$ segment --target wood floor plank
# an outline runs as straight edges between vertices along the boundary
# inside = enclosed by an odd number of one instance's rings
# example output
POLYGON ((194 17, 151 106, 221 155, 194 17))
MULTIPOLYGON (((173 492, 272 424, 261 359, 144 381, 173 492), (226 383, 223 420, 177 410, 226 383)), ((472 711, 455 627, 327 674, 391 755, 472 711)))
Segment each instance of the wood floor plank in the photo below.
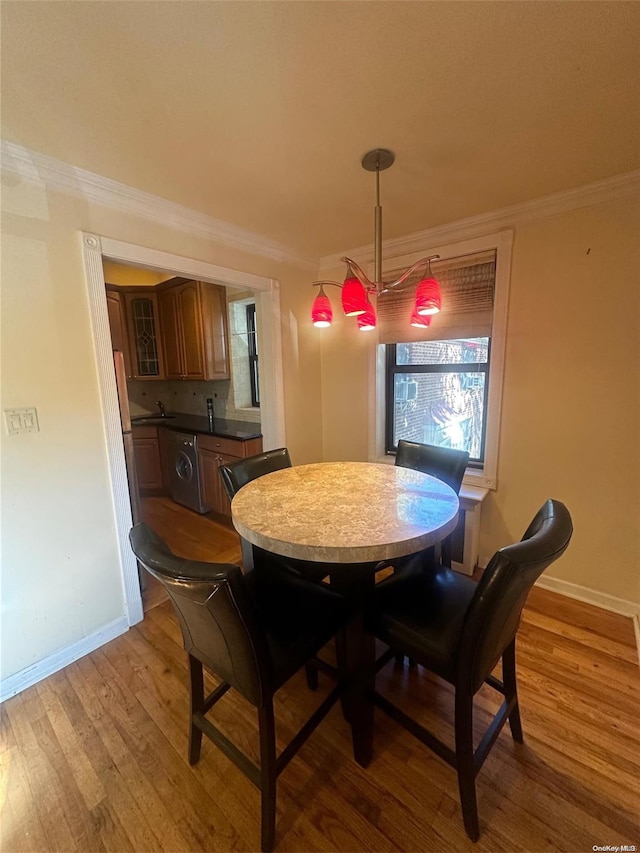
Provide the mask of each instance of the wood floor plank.
POLYGON ((40 698, 45 708, 50 725, 68 763, 75 782, 88 810, 94 809, 106 796, 104 788, 82 748, 82 744, 65 711, 58 695, 54 691, 52 681, 46 680, 37 685, 40 698))
POLYGON ((134 851, 134 847, 120 821, 115 809, 111 805, 109 795, 91 810, 91 815, 101 842, 108 853, 128 853, 134 851))
POLYGON ((23 788, 23 793, 28 795, 31 806, 36 809, 45 837, 48 850, 65 852, 78 850, 74 837, 67 821, 67 817, 61 807, 64 802, 65 792, 59 778, 69 768, 50 763, 50 758, 41 747, 32 725, 46 715, 40 704, 36 688, 32 687, 13 698, 7 703, 10 722, 20 750, 28 791, 23 788))
POLYGON ((16 744, 2 755, 2 779, 3 791, 0 824, 0 849, 17 853, 30 853, 50 849, 40 815, 28 781, 20 748, 16 744))
POLYGON ((540 613, 532 609, 527 610, 524 621, 526 625, 552 632, 558 637, 569 639, 579 644, 581 649, 588 647, 599 653, 604 653, 607 657, 615 658, 637 666, 638 662, 638 652, 635 645, 625 641, 619 637, 614 638, 604 637, 591 629, 586 629, 577 625, 569 624, 557 618, 551 618, 545 613, 540 613))
POLYGON ((163 828, 170 832, 174 829, 163 827, 162 819, 166 817, 150 795, 144 779, 137 770, 133 759, 119 737, 118 733, 100 701, 101 684, 96 687, 92 661, 87 657, 68 668, 70 680, 95 728, 100 744, 97 751, 101 764, 106 757, 108 763, 105 785, 114 811, 125 830, 134 850, 165 851, 163 828))
POLYGON ((0 760, 4 752, 10 750, 16 746, 15 738, 11 726, 6 708, 4 704, 0 704, 0 760))

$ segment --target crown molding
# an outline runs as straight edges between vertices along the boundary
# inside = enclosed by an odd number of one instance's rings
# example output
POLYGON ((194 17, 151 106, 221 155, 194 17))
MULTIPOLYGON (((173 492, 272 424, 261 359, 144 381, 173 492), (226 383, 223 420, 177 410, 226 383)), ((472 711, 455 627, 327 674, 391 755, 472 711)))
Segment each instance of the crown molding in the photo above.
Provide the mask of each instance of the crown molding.
POLYGON ((18 175, 24 180, 57 191, 85 199, 120 212, 140 217, 190 234, 219 242, 278 262, 290 262, 312 269, 317 269, 317 261, 299 255, 293 249, 251 232, 151 194, 80 168, 73 166, 3 139, 0 143, 1 164, 4 171, 18 175))
MULTIPOLYGON (((318 261, 299 255, 291 248, 186 207, 39 153, 13 142, 2 140, 0 144, 1 165, 3 170, 20 176, 23 180, 94 202, 101 205, 197 236, 216 241, 275 261, 293 263, 312 270, 332 268, 340 265, 340 259, 344 254, 368 263, 374 260, 374 248, 371 244, 325 256, 318 261)), ((383 249, 391 256, 423 251, 425 246, 467 239, 495 230, 640 193, 640 169, 574 189, 420 231, 383 243, 383 249)))
MULTIPOLYGON (((383 249, 391 256, 401 255, 424 251, 426 247, 478 237, 490 231, 496 231, 529 221, 546 217, 640 193, 640 169, 631 172, 605 179, 577 188, 551 195, 532 201, 514 205, 421 231, 399 238, 383 242, 383 249)), ((372 262, 374 258, 374 247, 370 244, 359 248, 346 250, 322 257, 319 263, 319 270, 334 268, 340 265, 340 258, 346 255, 362 262, 372 262)))

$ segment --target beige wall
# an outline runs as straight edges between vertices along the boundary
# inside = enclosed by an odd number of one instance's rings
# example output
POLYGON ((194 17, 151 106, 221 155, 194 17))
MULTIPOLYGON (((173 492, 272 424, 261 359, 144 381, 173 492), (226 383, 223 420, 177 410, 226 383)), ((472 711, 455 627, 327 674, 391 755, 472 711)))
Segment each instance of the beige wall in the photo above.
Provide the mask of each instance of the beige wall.
POLYGON ((304 394, 306 388, 320 386, 319 348, 306 320, 309 272, 223 247, 20 181, 14 174, 2 182, 2 408, 37 406, 40 432, 9 437, 2 428, 2 675, 3 679, 88 636, 125 614, 104 433, 79 234, 81 230, 281 280, 285 418, 287 442, 296 463, 321 459, 321 414, 319 394, 304 394))
MULTIPOLYGON (((640 303, 638 241, 640 213, 637 197, 550 217, 515 227, 497 489, 483 503, 480 554, 489 556, 498 548, 520 537, 539 505, 549 496, 565 501, 573 515, 575 534, 569 551, 547 574, 630 602, 640 602, 640 303)), ((322 388, 324 459, 366 460, 371 386, 368 373, 370 348, 376 345, 372 337, 358 331, 354 321, 341 316, 338 290, 330 292, 336 318, 331 329, 315 331, 322 339, 322 388)))

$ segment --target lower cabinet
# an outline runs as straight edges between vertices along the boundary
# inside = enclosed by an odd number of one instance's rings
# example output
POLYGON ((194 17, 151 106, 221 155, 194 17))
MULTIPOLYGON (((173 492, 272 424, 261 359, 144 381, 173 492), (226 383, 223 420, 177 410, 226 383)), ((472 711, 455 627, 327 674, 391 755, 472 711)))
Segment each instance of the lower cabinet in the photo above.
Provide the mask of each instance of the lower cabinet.
POLYGON ((221 466, 234 462, 242 458, 247 458, 262 451, 262 439, 258 438, 245 441, 202 435, 198 435, 198 452, 201 483, 205 500, 210 506, 213 511, 230 518, 231 514, 230 502, 225 490, 219 470, 221 466))
MULTIPOLYGON (((227 517, 231 517, 230 502, 225 491, 219 471, 221 466, 253 455, 262 451, 262 439, 258 438, 245 441, 198 434, 198 457, 201 485, 205 503, 209 505, 212 511, 227 517)), ((139 491, 142 496, 169 494, 171 478, 170 467, 173 463, 175 449, 172 439, 175 433, 164 427, 134 425, 132 429, 133 448, 139 491)))
POLYGON ((134 457, 139 490, 142 495, 161 494, 165 488, 160 450, 160 445, 157 428, 153 426, 133 426, 132 431, 134 457))

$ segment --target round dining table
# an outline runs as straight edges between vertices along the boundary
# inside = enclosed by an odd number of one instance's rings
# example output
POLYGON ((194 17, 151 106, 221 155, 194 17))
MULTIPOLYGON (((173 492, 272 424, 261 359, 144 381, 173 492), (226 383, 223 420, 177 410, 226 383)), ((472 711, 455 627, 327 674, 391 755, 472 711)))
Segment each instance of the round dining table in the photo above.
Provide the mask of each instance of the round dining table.
POLYGON ((456 528, 459 505, 457 495, 449 486, 436 478, 412 469, 381 463, 349 462, 330 462, 294 466, 266 474, 246 484, 237 492, 231 504, 232 521, 239 535, 252 545, 283 557, 323 564, 332 586, 353 602, 353 616, 341 640, 341 676, 349 680, 350 687, 343 707, 351 725, 355 759, 364 767, 371 760, 373 739, 373 709, 372 694, 375 676, 375 640, 364 631, 363 605, 375 584, 375 574, 381 563, 425 551, 439 542, 456 528))

